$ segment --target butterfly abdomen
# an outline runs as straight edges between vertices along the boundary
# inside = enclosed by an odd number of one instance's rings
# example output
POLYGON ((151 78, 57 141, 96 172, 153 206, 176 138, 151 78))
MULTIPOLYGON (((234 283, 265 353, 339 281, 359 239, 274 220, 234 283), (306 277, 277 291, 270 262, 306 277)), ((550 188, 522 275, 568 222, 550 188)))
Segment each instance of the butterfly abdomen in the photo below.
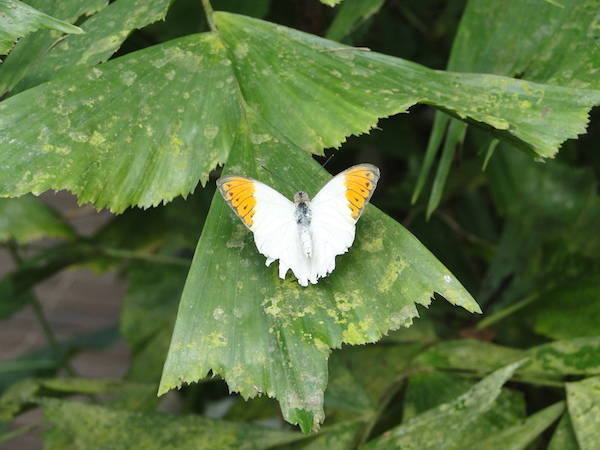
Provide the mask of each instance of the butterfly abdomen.
POLYGON ((305 193, 301 192, 296 195, 296 220, 298 227, 299 235, 303 253, 308 258, 312 257, 313 250, 312 235, 311 237, 310 227, 312 215, 309 202, 308 197, 305 193), (298 201, 298 197, 300 197, 300 201, 298 201))

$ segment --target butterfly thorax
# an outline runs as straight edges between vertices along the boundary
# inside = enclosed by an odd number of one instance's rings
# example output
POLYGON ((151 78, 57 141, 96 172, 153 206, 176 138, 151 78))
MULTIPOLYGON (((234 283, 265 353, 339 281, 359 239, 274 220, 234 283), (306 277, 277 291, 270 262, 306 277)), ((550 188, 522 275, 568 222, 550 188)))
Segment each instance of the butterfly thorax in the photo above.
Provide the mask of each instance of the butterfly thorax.
POLYGON ((309 197, 307 193, 299 190, 294 196, 294 202, 296 206, 296 220, 300 237, 303 252, 307 258, 312 258, 312 239, 310 231, 311 216, 312 216, 309 197))

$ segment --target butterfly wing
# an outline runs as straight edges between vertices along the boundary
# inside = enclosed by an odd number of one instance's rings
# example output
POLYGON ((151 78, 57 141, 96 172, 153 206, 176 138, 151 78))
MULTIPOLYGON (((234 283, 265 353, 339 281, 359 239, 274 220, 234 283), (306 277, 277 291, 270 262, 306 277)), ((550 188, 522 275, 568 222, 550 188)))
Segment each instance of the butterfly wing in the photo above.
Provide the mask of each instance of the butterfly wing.
POLYGON ((274 260, 279 260, 279 275, 283 280, 288 270, 292 269, 300 284, 307 286, 308 280, 305 274, 306 258, 302 251, 295 214, 295 204, 270 187, 256 180, 239 176, 224 176, 217 181, 218 188, 224 199, 242 221, 253 233, 256 246, 259 252, 267 257, 266 263, 268 267, 274 260))
POLYGON ((348 251, 354 241, 355 233, 355 224, 362 214, 374 191, 380 176, 380 172, 378 168, 370 164, 361 164, 349 168, 332 178, 318 193, 311 202, 312 217, 311 230, 314 252, 312 266, 317 278, 321 278, 332 272, 335 267, 335 257, 348 251))

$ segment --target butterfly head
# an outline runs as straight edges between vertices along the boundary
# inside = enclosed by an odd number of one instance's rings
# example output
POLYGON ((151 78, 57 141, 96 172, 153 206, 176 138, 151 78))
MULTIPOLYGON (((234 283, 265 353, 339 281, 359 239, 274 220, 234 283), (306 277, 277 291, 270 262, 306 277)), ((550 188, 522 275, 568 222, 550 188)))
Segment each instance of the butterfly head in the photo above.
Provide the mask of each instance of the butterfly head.
POLYGON ((303 191, 300 191, 294 194, 294 201, 297 205, 301 203, 307 203, 310 201, 309 197, 307 193, 303 191))

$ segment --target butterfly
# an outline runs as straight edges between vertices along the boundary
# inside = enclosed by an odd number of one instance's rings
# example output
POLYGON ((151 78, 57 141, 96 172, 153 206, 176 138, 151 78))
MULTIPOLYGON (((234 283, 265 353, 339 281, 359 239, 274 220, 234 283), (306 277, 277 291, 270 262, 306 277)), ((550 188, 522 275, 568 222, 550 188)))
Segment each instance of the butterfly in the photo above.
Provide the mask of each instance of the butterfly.
POLYGON ((334 270, 336 256, 347 252, 353 243, 355 236, 355 225, 363 212, 375 189, 380 176, 380 169, 370 164, 360 164, 351 167, 332 178, 316 195, 311 201, 307 193, 303 191, 296 192, 292 201, 270 187, 256 180, 241 176, 224 176, 217 180, 217 187, 224 199, 247 228, 253 232, 256 246, 259 252, 267 257, 266 266, 279 259, 279 277, 284 280, 290 268, 300 285, 307 286, 309 282, 315 284, 334 270))

